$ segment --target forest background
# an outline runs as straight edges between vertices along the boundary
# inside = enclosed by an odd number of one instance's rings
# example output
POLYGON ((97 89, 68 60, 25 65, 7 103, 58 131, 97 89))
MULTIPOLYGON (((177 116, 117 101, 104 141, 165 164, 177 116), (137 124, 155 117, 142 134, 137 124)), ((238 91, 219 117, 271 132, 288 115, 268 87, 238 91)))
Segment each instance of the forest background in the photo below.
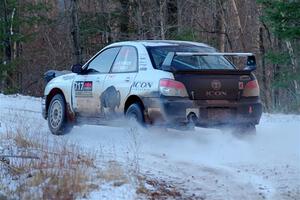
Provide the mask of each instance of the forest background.
POLYGON ((8 94, 17 93, 36 96, 42 96, 45 83, 42 76, 48 69, 69 70, 74 63, 83 63, 102 48, 110 43, 127 40, 162 39, 188 40, 206 43, 216 48, 222 52, 252 52, 256 54, 258 67, 255 73, 260 83, 261 96, 265 112, 300 113, 300 66, 299 62, 300 46, 300 0, 295 0, 0 0, 0 93, 8 94))

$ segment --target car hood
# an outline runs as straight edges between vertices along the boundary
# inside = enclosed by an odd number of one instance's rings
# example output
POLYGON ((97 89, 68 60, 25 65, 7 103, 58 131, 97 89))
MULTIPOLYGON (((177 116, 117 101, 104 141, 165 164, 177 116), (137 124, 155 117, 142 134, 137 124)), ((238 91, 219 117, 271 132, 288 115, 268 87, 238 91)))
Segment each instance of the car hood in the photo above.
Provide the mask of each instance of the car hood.
POLYGON ((55 73, 55 77, 54 77, 48 82, 52 84, 53 83, 60 82, 69 81, 74 79, 76 75, 76 73, 73 73, 69 71, 58 71, 55 73))

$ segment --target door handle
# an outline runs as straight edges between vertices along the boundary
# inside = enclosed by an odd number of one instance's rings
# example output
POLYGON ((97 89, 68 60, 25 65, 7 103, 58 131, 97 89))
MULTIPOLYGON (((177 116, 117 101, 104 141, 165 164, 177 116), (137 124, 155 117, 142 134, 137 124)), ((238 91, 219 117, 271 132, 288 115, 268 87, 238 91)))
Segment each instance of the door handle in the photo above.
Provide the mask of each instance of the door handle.
POLYGON ((130 81, 130 77, 126 77, 125 81, 128 82, 130 81))

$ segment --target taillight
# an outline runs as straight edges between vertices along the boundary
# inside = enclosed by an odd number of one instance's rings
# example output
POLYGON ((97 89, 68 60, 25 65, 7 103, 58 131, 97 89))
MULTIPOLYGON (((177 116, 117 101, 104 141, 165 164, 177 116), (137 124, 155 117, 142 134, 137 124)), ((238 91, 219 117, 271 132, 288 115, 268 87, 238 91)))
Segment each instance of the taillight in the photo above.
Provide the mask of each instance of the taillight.
POLYGON ((243 95, 241 96, 248 97, 259 96, 260 91, 259 90, 259 86, 257 80, 251 80, 253 81, 249 81, 245 86, 243 91, 243 95))
POLYGON ((161 79, 159 85, 159 89, 161 94, 165 96, 170 96, 187 97, 188 95, 186 89, 183 83, 170 79, 161 79))

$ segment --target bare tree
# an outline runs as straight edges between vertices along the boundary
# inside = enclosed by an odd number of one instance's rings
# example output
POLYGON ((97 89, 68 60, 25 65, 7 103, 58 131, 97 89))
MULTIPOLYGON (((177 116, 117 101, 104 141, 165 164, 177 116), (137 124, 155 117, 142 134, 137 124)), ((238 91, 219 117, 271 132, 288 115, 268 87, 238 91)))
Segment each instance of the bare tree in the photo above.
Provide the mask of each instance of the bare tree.
POLYGON ((73 59, 73 64, 82 64, 82 51, 80 43, 80 31, 78 15, 78 0, 71 0, 71 15, 72 19, 71 28, 71 33, 73 41, 73 53, 75 57, 73 59))
POLYGON ((217 16, 216 23, 216 29, 219 33, 218 41, 219 49, 222 52, 226 51, 225 50, 226 33, 225 24, 225 17, 224 8, 225 0, 217 0, 217 7, 218 7, 216 15, 217 16))
POLYGON ((163 41, 165 38, 165 34, 166 30, 165 25, 165 14, 164 9, 165 11, 166 0, 158 0, 159 10, 159 14, 160 30, 160 36, 163 41))
POLYGON ((240 16, 238 10, 237 3, 236 5, 236 0, 229 0, 232 6, 234 14, 234 19, 238 27, 238 32, 239 34, 237 39, 241 42, 241 44, 243 51, 246 51, 245 42, 244 44, 243 32, 244 34, 243 28, 241 22, 240 16))

